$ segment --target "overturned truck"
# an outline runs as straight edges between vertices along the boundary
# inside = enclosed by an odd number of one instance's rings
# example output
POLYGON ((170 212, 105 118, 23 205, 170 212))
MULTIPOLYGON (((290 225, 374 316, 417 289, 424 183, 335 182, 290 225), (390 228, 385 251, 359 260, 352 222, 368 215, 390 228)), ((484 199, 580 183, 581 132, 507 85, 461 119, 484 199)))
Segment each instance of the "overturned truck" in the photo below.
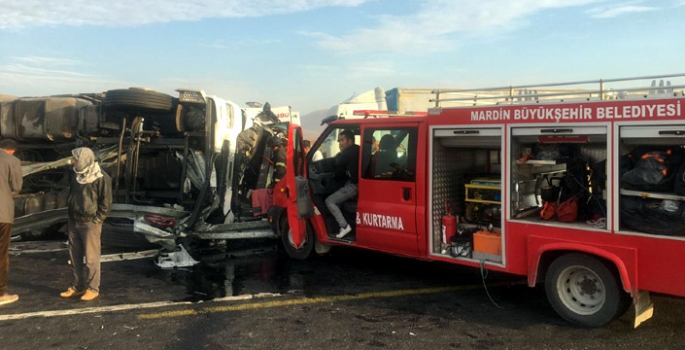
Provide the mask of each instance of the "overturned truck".
POLYGON ((146 89, 115 89, 106 92, 21 98, 4 97, 0 101, 0 132, 3 138, 12 138, 20 143, 15 155, 21 160, 24 179, 24 188, 15 198, 14 238, 36 238, 58 229, 65 223, 69 181, 71 150, 79 146, 93 149, 104 170, 112 177, 114 203, 103 234, 103 243, 121 246, 137 246, 143 242, 156 243, 169 250, 175 250, 180 240, 217 240, 268 237, 274 235, 259 209, 252 206, 252 191, 266 188, 271 184, 270 139, 275 135, 287 137, 288 124, 295 121, 289 107, 270 108, 268 102, 263 109, 242 108, 230 101, 207 95, 202 90, 178 90, 178 97, 146 89))

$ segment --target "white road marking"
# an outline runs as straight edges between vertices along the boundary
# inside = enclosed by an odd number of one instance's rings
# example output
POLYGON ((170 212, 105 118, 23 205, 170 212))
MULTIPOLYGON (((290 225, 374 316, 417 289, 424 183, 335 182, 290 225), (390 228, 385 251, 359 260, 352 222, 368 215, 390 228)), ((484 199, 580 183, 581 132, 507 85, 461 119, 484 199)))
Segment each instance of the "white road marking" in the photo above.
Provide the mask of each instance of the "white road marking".
MULTIPOLYGON (((108 313, 136 309, 148 309, 172 306, 189 305, 198 304, 198 302, 182 302, 165 301, 161 302, 156 302, 137 304, 129 304, 77 309, 62 310, 44 311, 16 314, 0 315, 0 321, 17 320, 40 317, 48 317, 69 316, 85 314, 100 313, 108 313)), ((215 299, 207 302, 214 302, 241 301, 253 299, 268 298, 278 297, 283 295, 276 293, 260 293, 258 294, 227 297, 215 299)))

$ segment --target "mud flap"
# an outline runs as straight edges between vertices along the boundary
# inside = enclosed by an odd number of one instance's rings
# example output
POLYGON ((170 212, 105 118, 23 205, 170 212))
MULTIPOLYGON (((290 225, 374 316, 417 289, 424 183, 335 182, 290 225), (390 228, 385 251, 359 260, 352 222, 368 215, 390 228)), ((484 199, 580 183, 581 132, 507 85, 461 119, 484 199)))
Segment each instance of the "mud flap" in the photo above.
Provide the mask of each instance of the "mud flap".
POLYGON ((639 291, 638 293, 636 302, 634 303, 635 311, 634 328, 637 328, 641 323, 650 319, 653 315, 653 303, 651 302, 649 292, 645 291, 639 291))
POLYGON ((325 245, 318 242, 318 238, 315 242, 315 250, 316 254, 321 255, 326 254, 330 251, 331 247, 330 245, 325 245))

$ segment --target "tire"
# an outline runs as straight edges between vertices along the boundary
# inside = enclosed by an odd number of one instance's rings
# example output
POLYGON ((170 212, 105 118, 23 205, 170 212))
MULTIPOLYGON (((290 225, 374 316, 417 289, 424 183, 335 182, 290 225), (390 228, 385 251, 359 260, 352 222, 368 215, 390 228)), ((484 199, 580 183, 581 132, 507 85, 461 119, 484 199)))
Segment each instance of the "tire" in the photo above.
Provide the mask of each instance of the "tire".
POLYGON ((313 229, 308 222, 306 231, 305 242, 299 250, 295 248, 292 242, 292 232, 286 219, 286 224, 282 226, 283 230, 281 235, 282 243, 284 249, 289 257, 298 260, 305 260, 309 258, 313 255, 315 243, 315 237, 313 231, 313 229))
POLYGON ((132 109, 143 109, 151 111, 171 112, 173 105, 173 97, 170 95, 154 91, 133 88, 131 89, 120 89, 107 91, 103 102, 103 106, 111 108, 132 109))
POLYGON ((557 313, 567 321, 585 327, 597 327, 602 326, 614 320, 626 312, 631 300, 628 293, 623 290, 618 276, 608 264, 594 257, 582 254, 572 253, 557 258, 550 266, 546 274, 545 287, 549 302, 557 313))

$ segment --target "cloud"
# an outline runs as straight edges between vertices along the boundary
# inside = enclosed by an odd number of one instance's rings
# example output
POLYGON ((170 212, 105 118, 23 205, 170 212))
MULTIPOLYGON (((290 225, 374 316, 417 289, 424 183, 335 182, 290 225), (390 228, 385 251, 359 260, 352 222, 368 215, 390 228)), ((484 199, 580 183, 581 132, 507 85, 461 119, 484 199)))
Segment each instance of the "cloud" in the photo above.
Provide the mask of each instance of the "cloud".
POLYGON ((256 39, 247 38, 235 41, 217 40, 207 43, 201 45, 207 47, 214 49, 220 50, 229 49, 233 49, 237 46, 250 47, 270 45, 281 43, 283 41, 276 39, 256 39))
POLYGON ((604 6, 591 9, 586 12, 593 18, 614 18, 623 15, 627 14, 645 12, 659 10, 655 7, 645 6, 639 6, 631 4, 626 3, 622 4, 618 4, 615 6, 604 6))
POLYGON ((54 69, 51 67, 60 66, 69 66, 81 64, 81 62, 67 58, 30 56, 15 57, 9 59, 16 63, 0 64, 0 76, 24 77, 30 79, 47 79, 51 78, 60 79, 92 79, 94 75, 67 70, 54 69))
POLYGON ((368 60, 360 62, 354 62, 332 66, 333 65, 314 65, 310 64, 304 65, 299 65, 298 69, 309 74, 315 75, 321 78, 328 79, 335 79, 339 82, 343 80, 353 82, 357 82, 361 79, 396 77, 404 74, 400 69, 396 68, 394 61, 368 60))
POLYGON ((48 76, 57 77, 92 77, 92 75, 77 72, 58 70, 52 70, 32 67, 20 64, 10 64, 8 65, 0 65, 0 73, 4 73, 11 74, 27 76, 40 76, 44 77, 48 76))
POLYGON ((155 79, 142 81, 136 80, 123 80, 75 71, 48 69, 14 63, 4 65, 0 64, 0 93, 7 93, 20 96, 45 96, 59 94, 94 92, 103 92, 108 90, 132 87, 143 87, 174 95, 177 88, 203 89, 207 94, 229 99, 239 104, 259 96, 259 88, 245 82, 237 81, 230 81, 208 78, 193 79, 189 78, 175 78, 155 79))
POLYGON ((301 65, 299 66, 300 70, 309 72, 322 73, 339 73, 339 67, 331 65, 322 65, 309 64, 305 65, 301 65))
POLYGON ((207 18, 225 18, 256 17, 305 11, 325 7, 347 7, 358 6, 370 0, 197 0, 193 1, 183 0, 124 0, 108 1, 38 0, 0 0, 0 29, 17 29, 26 27, 46 25, 61 25, 76 26, 85 25, 117 27, 122 26, 134 26, 175 21, 195 21, 207 18))
POLYGON ((67 65, 75 65, 81 63, 78 61, 70 59, 49 57, 29 56, 25 56, 23 57, 11 57, 12 60, 29 63, 29 64, 42 65, 58 65, 62 66, 67 65))
POLYGON ((107 90, 108 87, 121 86, 129 86, 119 81, 100 77, 96 75, 70 70, 42 68, 46 66, 61 65, 71 65, 78 62, 67 59, 51 58, 30 56, 28 57, 14 57, 13 60, 21 63, 0 64, 0 91, 10 91, 15 95, 28 95, 33 96, 86 91, 97 92, 107 90))
POLYGON ((458 45, 454 38, 458 33, 467 36, 481 36, 485 34, 508 32, 526 24, 527 18, 544 10, 580 6, 605 1, 603 0, 493 0, 488 1, 476 0, 420 0, 418 12, 409 15, 399 16, 382 15, 374 17, 374 22, 379 23, 377 27, 360 29, 346 35, 336 36, 325 33, 313 32, 301 33, 318 39, 318 45, 323 49, 342 52, 390 51, 394 52, 433 51, 443 51, 452 49, 458 45))

